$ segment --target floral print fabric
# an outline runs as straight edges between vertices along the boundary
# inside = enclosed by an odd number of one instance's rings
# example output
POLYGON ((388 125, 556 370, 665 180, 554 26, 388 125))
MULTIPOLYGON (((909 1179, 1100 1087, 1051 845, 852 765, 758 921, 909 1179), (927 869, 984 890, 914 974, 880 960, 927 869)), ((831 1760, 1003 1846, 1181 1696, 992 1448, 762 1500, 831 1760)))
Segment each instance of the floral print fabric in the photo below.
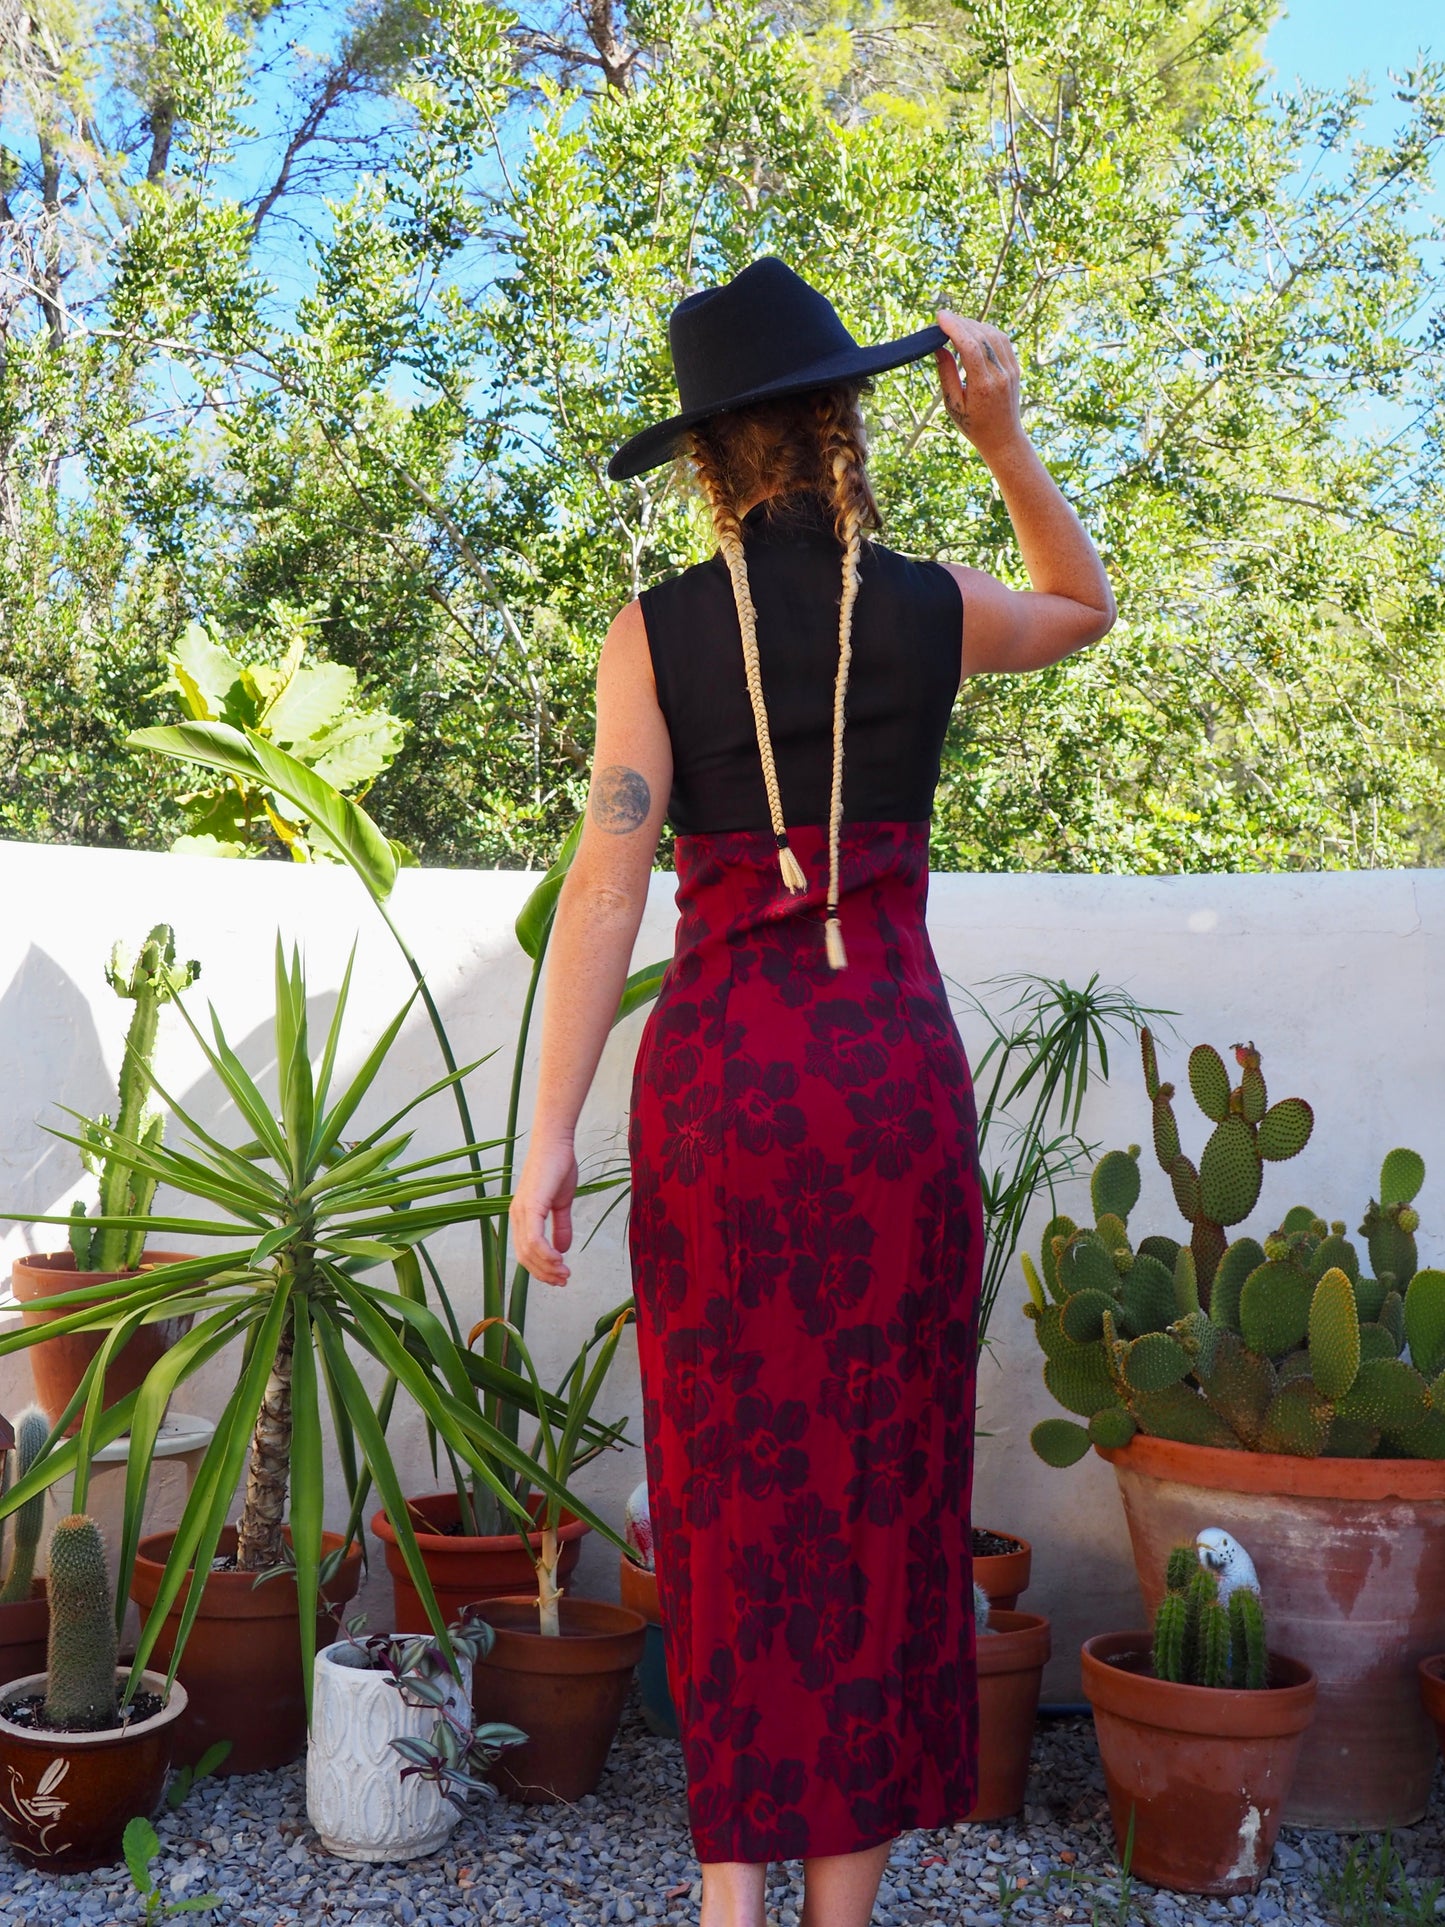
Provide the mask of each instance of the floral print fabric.
POLYGON ((644 1439, 667 1667, 683 1745, 692 1833, 700 1861, 764 1861, 862 1850, 910 1828, 947 1825, 966 1816, 976 1797, 977 1724, 969 1515, 983 1218, 972 1078, 925 928, 927 823, 859 822, 843 826, 841 919, 848 967, 830 969, 823 944, 826 833, 819 825, 789 831, 811 885, 805 896, 782 889, 772 835, 753 831, 677 838, 677 949, 638 1046, 629 1130, 633 1186, 629 1229, 643 1397, 644 1439))

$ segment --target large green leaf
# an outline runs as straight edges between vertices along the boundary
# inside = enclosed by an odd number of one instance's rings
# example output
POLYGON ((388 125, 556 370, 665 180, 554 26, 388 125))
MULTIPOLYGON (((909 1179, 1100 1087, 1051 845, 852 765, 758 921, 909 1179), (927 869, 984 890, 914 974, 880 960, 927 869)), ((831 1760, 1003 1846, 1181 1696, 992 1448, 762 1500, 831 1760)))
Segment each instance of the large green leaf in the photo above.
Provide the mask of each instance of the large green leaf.
POLYGON ((308 747, 307 761, 318 778, 342 790, 369 784, 400 752, 405 734, 400 720, 389 713, 348 716, 308 747))
POLYGON ((558 857, 528 898, 517 918, 515 928, 518 940, 525 952, 534 962, 544 953, 555 916, 557 900, 581 839, 584 818, 579 816, 568 832, 558 857))
POLYGON ((273 742, 292 748, 329 731, 344 719, 344 713, 356 690, 356 671, 343 664, 322 662, 297 670, 265 713, 261 726, 273 742))

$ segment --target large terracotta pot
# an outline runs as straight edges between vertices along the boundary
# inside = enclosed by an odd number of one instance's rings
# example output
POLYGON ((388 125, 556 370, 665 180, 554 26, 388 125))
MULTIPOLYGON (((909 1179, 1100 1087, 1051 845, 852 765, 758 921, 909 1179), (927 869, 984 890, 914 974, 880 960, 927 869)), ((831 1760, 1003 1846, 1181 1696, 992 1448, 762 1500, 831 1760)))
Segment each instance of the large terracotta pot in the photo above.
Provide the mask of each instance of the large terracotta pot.
MULTIPOLYGON (((536 1571, 515 1530, 496 1535, 463 1535, 456 1531, 461 1511, 454 1491, 408 1500, 408 1509, 417 1532, 420 1553, 445 1620, 451 1624, 468 1604, 492 1597, 517 1595, 536 1585, 536 1571)), ((383 1545, 387 1569, 393 1579, 395 1629, 400 1632, 427 1632, 430 1628, 422 1603, 407 1572, 393 1528, 384 1511, 377 1512, 370 1525, 383 1545)), ((591 1528, 564 1507, 559 1526, 558 1582, 563 1585, 580 1558, 580 1539, 591 1528)), ((533 1494, 527 1503, 534 1516, 544 1502, 541 1494, 533 1494)), ((538 1554, 541 1549, 541 1531, 529 1535, 529 1542, 538 1554)))
POLYGON ((1011 1549, 1006 1552, 975 1556, 972 1563, 974 1581, 983 1589, 993 1608, 1009 1611, 1015 1610, 1019 1596, 1028 1588, 1031 1571, 1031 1544, 1015 1535, 993 1532, 987 1528, 981 1528, 993 1537, 1010 1541, 1011 1549))
POLYGON ((580 1799, 598 1786, 619 1722, 634 1667, 642 1656, 647 1628, 642 1616, 621 1605, 564 1596, 559 1603, 561 1636, 544 1636, 539 1632, 536 1595, 478 1601, 482 1615, 496 1630, 493 1648, 473 1669, 473 1705, 478 1720, 509 1722, 529 1735, 527 1743, 503 1752, 486 1775, 504 1794, 525 1803, 580 1799))
MULTIPOLYGON (((258 1585, 250 1572, 215 1572, 206 1577, 200 1608, 181 1657, 177 1676, 188 1689, 189 1705, 176 1737, 177 1761, 193 1765, 215 1741, 231 1741, 231 1750, 217 1772, 235 1774, 275 1770, 299 1758, 307 1736, 299 1610, 294 1579, 282 1575, 258 1585)), ((154 1604, 175 1533, 166 1531, 141 1538, 129 1593, 145 1615, 154 1604)), ((354 1546, 326 1590, 332 1610, 317 1612, 316 1643, 318 1650, 336 1639, 341 1607, 354 1596, 360 1583, 362 1550, 354 1546)), ((168 1670, 187 1592, 184 1587, 153 1648, 155 1665, 168 1670)), ((233 1526, 222 1531, 218 1554, 234 1554, 238 1534, 233 1526)), ((323 1552, 331 1553, 344 1543, 340 1534, 324 1533, 323 1552)))
POLYGON ((668 1679, 656 1572, 639 1566, 625 1554, 619 1554, 619 1591, 622 1605, 641 1615, 647 1624, 646 1638, 638 1669, 642 1716, 649 1730, 659 1737, 675 1739, 680 1735, 668 1679))
MULTIPOLYGON (((161 1712, 130 1726, 91 1733, 43 1732, 15 1725, 0 1712, 0 1821, 16 1859, 47 1872, 82 1871, 121 1861, 124 1828, 135 1815, 150 1817, 159 1805, 172 1759, 173 1742, 187 1706, 186 1689, 177 1683, 161 1712)), ((0 1705, 45 1689, 46 1675, 42 1672, 12 1682, 0 1699, 0 1705)), ((164 1673, 149 1671, 142 1673, 143 1689, 160 1696, 165 1694, 164 1673)), ((128 1669, 121 1668, 117 1677, 128 1678, 128 1669)))
MULTIPOLYGON (((23 1327, 49 1324, 81 1308, 81 1304, 52 1309, 37 1309, 32 1300, 94 1286, 94 1303, 116 1295, 109 1287, 133 1284, 145 1271, 192 1258, 196 1254, 147 1250, 135 1271, 79 1271, 71 1251, 23 1256, 13 1262, 10 1287, 21 1308, 23 1327)), ((28 1353, 37 1399, 53 1426, 58 1421, 107 1335, 102 1329, 96 1329, 48 1338, 30 1347, 28 1353)), ((106 1409, 140 1386, 157 1360, 191 1327, 192 1313, 141 1326, 112 1361, 106 1373, 103 1402, 106 1409)), ((69 1429, 73 1434, 81 1422, 78 1414, 69 1429)))
POLYGON ((1434 1736, 1421 1704, 1416 1670, 1420 1659, 1445 1648, 1445 1461, 1297 1457, 1193 1446, 1137 1435, 1125 1449, 1104 1451, 1118 1478, 1146 1610, 1151 1617, 1161 1595, 1168 1551, 1206 1527, 1220 1525, 1236 1537, 1256 1562, 1271 1641, 1285 1651, 1307 1655, 1320 1683, 1318 1715, 1306 1739, 1284 1817, 1289 1824, 1352 1830, 1387 1830, 1415 1823, 1425 1811, 1435 1756, 1434 1736))
POLYGON ((49 1622, 49 1608, 44 1579, 33 1581, 30 1599, 0 1605, 0 1688, 14 1680, 41 1672, 46 1666, 49 1622))
POLYGON ((989 1613, 989 1632, 976 1640, 979 1705, 979 1798, 967 1818, 971 1821, 994 1821, 1014 1815, 1023 1807, 1043 1670, 1051 1655, 1050 1622, 1042 1616, 997 1609, 989 1613))
POLYGON ((1082 1646, 1083 1687, 1092 1707, 1118 1851, 1122 1859, 1133 1820, 1131 1873, 1146 1882, 1178 1891, 1217 1895, 1252 1893, 1268 1868, 1306 1729, 1314 1716, 1317 1679, 1307 1666, 1271 1653, 1271 1685, 1259 1690, 1216 1689, 1156 1680, 1152 1672, 1148 1632, 1097 1635, 1082 1646))

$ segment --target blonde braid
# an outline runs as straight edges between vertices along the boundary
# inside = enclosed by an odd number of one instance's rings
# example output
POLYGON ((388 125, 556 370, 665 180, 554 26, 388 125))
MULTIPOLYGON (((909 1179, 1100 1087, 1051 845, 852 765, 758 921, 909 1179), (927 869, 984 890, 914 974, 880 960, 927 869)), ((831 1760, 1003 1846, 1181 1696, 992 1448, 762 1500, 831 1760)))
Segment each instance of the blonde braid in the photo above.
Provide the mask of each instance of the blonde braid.
POLYGON ((832 783, 829 818, 829 871, 825 939, 828 962, 834 970, 847 966, 839 916, 844 718, 852 650, 851 636, 854 608, 860 584, 860 562, 864 516, 870 501, 864 470, 864 452, 854 432, 851 407, 841 408, 833 397, 820 397, 836 527, 844 548, 839 623, 839 657, 834 696, 832 783))
POLYGON ((789 891, 805 891, 808 881, 797 859, 789 847, 761 680, 755 611, 751 595, 739 519, 715 462, 712 450, 701 435, 694 432, 688 438, 697 475, 710 507, 718 543, 730 574, 739 623, 747 684, 752 708, 770 817, 777 844, 782 881, 789 891))

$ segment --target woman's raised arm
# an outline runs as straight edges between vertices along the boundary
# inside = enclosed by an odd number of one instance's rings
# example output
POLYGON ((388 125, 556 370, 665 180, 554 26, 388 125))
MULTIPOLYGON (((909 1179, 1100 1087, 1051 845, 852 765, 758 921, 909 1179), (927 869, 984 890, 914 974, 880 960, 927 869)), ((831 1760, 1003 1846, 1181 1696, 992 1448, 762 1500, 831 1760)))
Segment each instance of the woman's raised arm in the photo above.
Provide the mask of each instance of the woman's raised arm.
POLYGON ((643 616, 635 599, 615 617, 602 648, 598 670, 594 761, 582 837, 559 896, 546 967, 537 1096, 524 1166, 515 1186, 510 1219, 517 1258, 543 1283, 565 1284, 570 1271, 562 1257, 572 1238, 571 1208, 577 1181, 575 1125, 596 1071, 629 968, 671 786, 672 752, 666 724, 658 705, 643 616))
POLYGON ((959 353, 963 376, 949 349, 935 351, 946 410, 991 469, 1010 516, 1032 588, 1016 591, 986 572, 955 563, 944 564, 958 584, 964 605, 962 675, 1041 668, 1100 638, 1112 627, 1117 614, 1113 591, 1095 545, 1031 443, 1020 421, 1019 362, 1009 338, 991 324, 960 318, 945 310, 937 318, 959 353))

